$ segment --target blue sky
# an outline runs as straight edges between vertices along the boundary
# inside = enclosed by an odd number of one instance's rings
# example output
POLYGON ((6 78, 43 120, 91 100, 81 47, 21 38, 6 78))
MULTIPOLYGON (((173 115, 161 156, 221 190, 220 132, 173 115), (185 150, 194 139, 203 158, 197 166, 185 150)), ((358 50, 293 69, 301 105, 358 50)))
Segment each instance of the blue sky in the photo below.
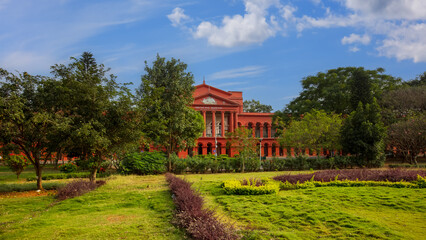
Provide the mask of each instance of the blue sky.
POLYGON ((338 67, 361 66, 371 70, 380 67, 386 68, 386 73, 409 80, 426 71, 426 1, 422 0, 291 0, 210 0, 188 1, 168 0, 154 1, 140 0, 104 1, 62 0, 0 0, 0 66, 10 71, 26 71, 32 74, 48 75, 50 66, 57 63, 68 63, 71 56, 78 56, 84 51, 91 51, 99 62, 111 68, 111 72, 118 76, 119 82, 133 82, 136 89, 140 83, 140 77, 144 72, 144 61, 153 62, 157 53, 166 58, 177 58, 188 64, 188 70, 194 74, 196 84, 201 84, 204 75, 208 84, 226 90, 243 91, 244 100, 255 99, 270 105, 276 110, 280 110, 301 91, 300 80, 304 77, 338 67))

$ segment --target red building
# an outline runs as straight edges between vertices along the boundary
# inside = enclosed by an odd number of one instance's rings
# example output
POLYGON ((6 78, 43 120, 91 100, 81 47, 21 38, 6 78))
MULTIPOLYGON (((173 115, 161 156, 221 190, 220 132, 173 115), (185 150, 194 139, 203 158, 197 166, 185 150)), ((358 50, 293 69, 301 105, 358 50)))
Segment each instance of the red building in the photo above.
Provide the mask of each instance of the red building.
POLYGON ((238 152, 230 146, 229 140, 225 136, 227 132, 231 132, 238 127, 242 126, 252 130, 253 136, 260 139, 261 149, 262 156, 271 157, 274 155, 281 156, 285 155, 274 137, 275 132, 272 126, 272 117, 273 113, 251 113, 243 112, 243 99, 242 92, 238 91, 224 91, 206 84, 204 81, 202 85, 197 85, 194 94, 194 102, 192 107, 201 113, 204 119, 205 125, 203 136, 198 139, 197 146, 186 151, 179 153, 180 158, 185 156, 195 154, 201 155, 212 154, 225 154, 232 156, 238 152))

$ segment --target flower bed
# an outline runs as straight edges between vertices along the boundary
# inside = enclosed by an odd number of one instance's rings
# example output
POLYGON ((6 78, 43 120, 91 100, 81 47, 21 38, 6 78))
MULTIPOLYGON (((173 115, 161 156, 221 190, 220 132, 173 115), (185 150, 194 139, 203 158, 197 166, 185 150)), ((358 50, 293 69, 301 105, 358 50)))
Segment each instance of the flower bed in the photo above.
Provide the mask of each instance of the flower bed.
POLYGON ((288 182, 293 184, 298 182, 301 183, 312 180, 316 181, 327 182, 338 180, 366 181, 379 181, 400 182, 401 180, 409 182, 417 180, 417 175, 424 177, 426 176, 426 170, 393 169, 381 170, 359 169, 347 169, 345 170, 329 170, 319 171, 312 173, 308 174, 286 175, 282 175, 274 177, 274 181, 275 180, 283 182, 288 182))
POLYGON ((224 181, 222 185, 223 189, 224 189, 226 194, 245 195, 258 195, 278 193, 280 186, 278 182, 268 179, 261 180, 255 179, 244 179, 242 180, 232 180, 224 181))
POLYGON ((238 239, 239 237, 231 226, 221 223, 215 216, 214 211, 205 209, 203 207, 203 199, 198 193, 191 189, 191 184, 188 182, 169 173, 166 173, 166 179, 169 183, 169 184, 177 210, 176 219, 175 221, 178 226, 184 228, 193 239, 204 239, 208 240, 219 239, 238 239))

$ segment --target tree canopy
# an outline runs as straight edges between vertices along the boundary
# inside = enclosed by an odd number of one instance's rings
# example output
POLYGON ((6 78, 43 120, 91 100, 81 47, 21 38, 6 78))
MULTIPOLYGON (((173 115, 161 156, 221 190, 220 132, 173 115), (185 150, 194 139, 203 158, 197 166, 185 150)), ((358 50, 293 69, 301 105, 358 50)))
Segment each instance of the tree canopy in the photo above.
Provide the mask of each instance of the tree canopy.
POLYGON ((277 113, 282 115, 285 119, 289 113, 296 117, 313 109, 323 110, 327 112, 333 112, 339 114, 349 114, 356 109, 358 102, 353 99, 351 100, 351 96, 358 95, 354 92, 350 92, 355 88, 351 88, 351 84, 359 85, 358 91, 363 91, 366 84, 371 85, 371 90, 370 94, 377 99, 381 99, 383 92, 398 88, 402 83, 401 79, 383 73, 384 69, 380 68, 373 70, 366 70, 361 67, 343 67, 335 69, 331 69, 326 72, 320 72, 315 75, 306 77, 301 81, 303 89, 299 96, 288 104, 284 110, 277 113), (361 84, 361 82, 355 83, 352 79, 364 79, 363 83, 364 87, 361 84), (351 105, 351 101, 357 102, 351 105), (363 78, 353 78, 359 76, 363 78))
POLYGON ((246 112, 253 112, 264 113, 268 113, 272 112, 272 106, 268 105, 262 104, 260 102, 253 99, 251 100, 245 100, 243 103, 243 111, 246 112))
MULTIPOLYGON (((195 142, 201 135, 204 129, 204 120, 200 113, 191 108, 193 101, 194 82, 192 73, 186 71, 187 65, 179 60, 174 59, 168 60, 157 55, 156 59, 153 63, 151 68, 145 61, 145 68, 146 74, 142 76, 142 82, 137 92, 138 97, 140 100, 140 106, 145 115, 143 119, 143 132, 145 137, 156 146, 160 148, 164 148, 168 156, 172 153, 176 153, 181 150, 195 146, 195 142)), ((169 160, 169 171, 171 166, 169 160)))
POLYGON ((279 138, 280 145, 287 147, 296 147, 300 149, 306 149, 306 148, 315 150, 318 155, 321 149, 328 149, 337 150, 341 149, 340 142, 340 133, 339 133, 342 123, 341 115, 335 114, 328 114, 323 110, 316 110, 314 109, 307 113, 306 113, 300 121, 292 121, 285 129, 283 134, 279 138))

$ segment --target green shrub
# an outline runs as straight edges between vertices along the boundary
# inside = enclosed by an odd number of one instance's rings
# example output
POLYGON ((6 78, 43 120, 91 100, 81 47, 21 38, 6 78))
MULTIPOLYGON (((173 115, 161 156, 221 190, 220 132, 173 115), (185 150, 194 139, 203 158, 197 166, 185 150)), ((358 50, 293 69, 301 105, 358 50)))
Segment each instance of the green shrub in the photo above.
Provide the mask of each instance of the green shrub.
POLYGON ((226 194, 245 195, 260 195, 267 194, 278 193, 280 186, 279 182, 274 181, 270 179, 262 179, 262 181, 263 185, 257 186, 256 181, 250 181, 250 179, 246 180, 246 185, 242 185, 242 181, 236 180, 231 180, 225 181, 221 184, 226 194))
POLYGON ((6 165, 16 174, 18 179, 23 170, 29 165, 29 163, 25 157, 21 155, 10 155, 5 158, 6 165))
POLYGON ((261 163, 259 158, 250 158, 246 161, 245 166, 245 171, 250 172, 255 172, 260 170, 261 163))
POLYGON ((219 165, 219 169, 224 171, 228 173, 233 171, 234 170, 232 166, 232 164, 233 158, 228 157, 228 155, 224 154, 221 155, 217 157, 219 165))
POLYGON ((156 174, 160 174, 166 172, 166 158, 163 153, 154 151, 154 152, 131 153, 126 155, 123 159, 120 165, 119 171, 125 174, 136 174, 141 175, 156 174))
MULTIPOLYGON (((90 174, 89 172, 74 172, 73 173, 69 173, 49 174, 45 174, 42 176, 42 180, 64 179, 77 178, 89 178, 90 174)), ((97 174, 97 178, 103 178, 108 177, 112 174, 109 172, 105 172, 103 173, 99 173, 97 174)), ((28 181, 36 181, 37 179, 37 177, 29 177, 25 179, 28 181)))
POLYGON ((180 158, 175 154, 174 153, 169 156, 169 157, 172 164, 172 172, 176 174, 180 174, 184 172, 187 168, 187 166, 186 159, 180 158))
POLYGON ((86 159, 82 159, 78 158, 74 160, 75 163, 80 170, 87 170, 91 169, 89 167, 90 162, 86 159))
POLYGON ((67 173, 76 172, 77 170, 77 166, 75 164, 71 163, 67 163, 62 165, 59 167, 60 172, 67 173))

